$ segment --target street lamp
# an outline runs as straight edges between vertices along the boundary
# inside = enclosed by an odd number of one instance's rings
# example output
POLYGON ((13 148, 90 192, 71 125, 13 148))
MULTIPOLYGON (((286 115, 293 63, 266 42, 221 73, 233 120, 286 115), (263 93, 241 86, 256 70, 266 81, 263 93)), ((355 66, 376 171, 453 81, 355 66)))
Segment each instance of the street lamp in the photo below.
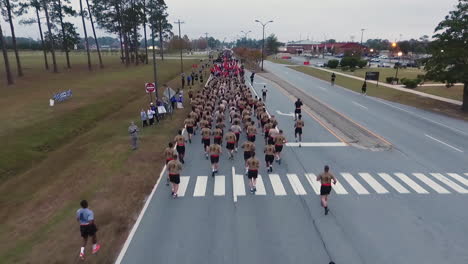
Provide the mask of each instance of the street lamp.
POLYGON ((241 31, 241 34, 242 32, 247 40, 247 35, 253 31, 248 30, 250 31, 247 32, 243 31, 241 31))
POLYGON ((269 22, 264 23, 258 20, 255 20, 255 22, 257 22, 261 24, 263 29, 263 33, 262 48, 262 57, 261 70, 263 71, 264 56, 265 34, 265 27, 268 23, 272 23, 273 21, 274 20, 267 21, 269 22))

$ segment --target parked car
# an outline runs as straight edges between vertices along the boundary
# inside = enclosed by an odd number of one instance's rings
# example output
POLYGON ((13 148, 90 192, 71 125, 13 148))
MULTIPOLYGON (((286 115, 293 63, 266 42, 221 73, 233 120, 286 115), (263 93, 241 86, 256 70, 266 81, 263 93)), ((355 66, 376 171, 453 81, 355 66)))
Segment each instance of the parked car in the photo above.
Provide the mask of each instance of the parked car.
POLYGON ((385 55, 382 55, 378 58, 383 59, 388 59, 389 57, 385 55))
POLYGON ((390 65, 386 63, 381 63, 377 65, 379 66, 377 67, 386 68, 390 68, 390 65))
POLYGON ((369 61, 371 62, 380 62, 380 59, 376 58, 374 58, 369 61))
POLYGON ((342 53, 338 54, 334 56, 338 58, 343 58, 344 56, 344 54, 342 53))
POLYGON ((316 63, 315 66, 318 67, 325 67, 325 64, 320 62, 318 63, 316 63))

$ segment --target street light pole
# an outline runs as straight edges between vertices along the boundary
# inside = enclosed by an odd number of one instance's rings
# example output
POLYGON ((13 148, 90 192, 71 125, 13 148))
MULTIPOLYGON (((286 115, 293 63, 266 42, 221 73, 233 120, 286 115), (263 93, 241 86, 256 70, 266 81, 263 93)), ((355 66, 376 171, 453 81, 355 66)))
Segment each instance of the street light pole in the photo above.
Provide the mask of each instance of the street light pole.
POLYGON ((174 24, 178 24, 179 35, 180 51, 180 55, 181 69, 181 73, 183 73, 183 45, 182 45, 183 43, 181 35, 181 24, 184 24, 184 22, 180 21, 180 19, 174 24))
POLYGON ((363 44, 363 37, 364 31, 367 29, 361 29, 361 39, 360 44, 361 58, 362 56, 363 51, 362 53, 363 45, 362 47, 363 44))
POLYGON ((272 23, 273 21, 274 20, 267 21, 269 22, 264 23, 258 20, 255 20, 255 22, 257 22, 261 24, 262 26, 263 32, 262 36, 263 34, 262 47, 262 55, 261 68, 262 72, 264 68, 263 69, 264 59, 264 54, 265 38, 265 27, 268 23, 272 23))

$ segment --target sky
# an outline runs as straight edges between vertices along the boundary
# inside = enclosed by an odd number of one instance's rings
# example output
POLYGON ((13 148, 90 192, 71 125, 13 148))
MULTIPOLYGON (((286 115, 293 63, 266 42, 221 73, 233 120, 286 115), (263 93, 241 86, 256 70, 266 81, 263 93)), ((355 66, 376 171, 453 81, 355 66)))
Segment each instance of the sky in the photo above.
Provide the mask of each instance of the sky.
MULTIPOLYGON (((166 0, 170 22, 173 23, 179 19, 184 22, 181 27, 183 35, 187 34, 190 38, 199 38, 207 34, 221 40, 231 41, 244 36, 240 31, 249 32, 248 37, 258 39, 262 37, 262 25, 253 21, 257 19, 264 22, 271 20, 275 21, 266 26, 265 35, 274 33, 282 42, 304 39, 319 41, 326 39, 335 39, 339 41, 360 41, 361 35, 361 29, 365 29, 363 39, 376 38, 388 39, 392 41, 414 38, 418 38, 423 35, 432 36, 434 28, 455 6, 458 0, 327 0, 323 1, 313 0, 202 0, 166 0)), ((39 35, 37 25, 28 26, 16 24, 16 36, 38 38, 39 35)), ((78 27, 78 32, 82 35, 82 26, 80 18, 66 18, 78 27)), ((0 19, 5 36, 11 34, 6 22, 0 19)), ((98 36, 113 36, 102 30, 98 30, 98 36)), ((79 0, 72 0, 75 7, 79 8, 79 0)), ((174 23, 174 32, 177 33, 177 27, 174 23)), ((87 33, 91 33, 90 24, 87 33)))

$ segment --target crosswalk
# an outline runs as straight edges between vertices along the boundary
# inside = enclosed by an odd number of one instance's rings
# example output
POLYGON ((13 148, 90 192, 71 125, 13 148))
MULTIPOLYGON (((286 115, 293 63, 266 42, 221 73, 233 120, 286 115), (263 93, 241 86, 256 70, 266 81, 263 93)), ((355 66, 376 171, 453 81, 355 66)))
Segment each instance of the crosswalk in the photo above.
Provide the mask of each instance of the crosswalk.
MULTIPOLYGON (((369 173, 365 172, 355 173, 343 172, 335 175, 338 181, 333 187, 333 193, 340 195, 362 195, 367 196, 371 195, 400 194, 420 194, 424 195, 431 194, 468 194, 468 173, 404 173, 400 172, 390 173, 369 173)), ((245 175, 237 174, 233 175, 199 176, 181 176, 181 180, 178 193, 179 197, 185 197, 190 196, 199 198, 208 196, 219 197, 225 197, 229 195, 236 197, 246 196, 249 192, 248 180, 245 175)), ((256 196, 277 196, 298 195, 302 196, 307 195, 320 195, 320 184, 316 179, 316 174, 312 173, 296 174, 298 173, 287 173, 283 175, 272 173, 271 174, 259 175, 257 179, 257 189, 256 196)))

